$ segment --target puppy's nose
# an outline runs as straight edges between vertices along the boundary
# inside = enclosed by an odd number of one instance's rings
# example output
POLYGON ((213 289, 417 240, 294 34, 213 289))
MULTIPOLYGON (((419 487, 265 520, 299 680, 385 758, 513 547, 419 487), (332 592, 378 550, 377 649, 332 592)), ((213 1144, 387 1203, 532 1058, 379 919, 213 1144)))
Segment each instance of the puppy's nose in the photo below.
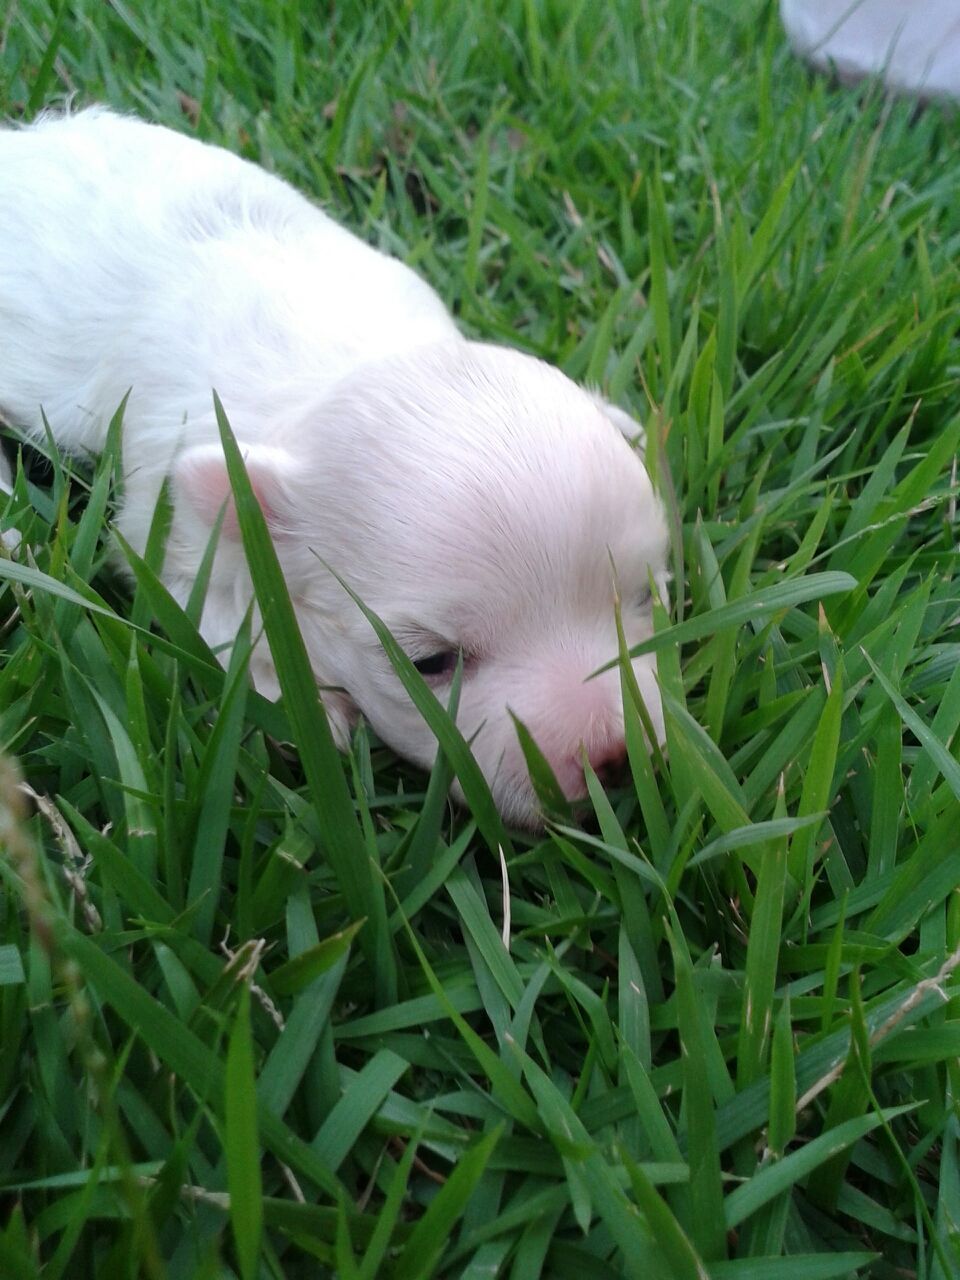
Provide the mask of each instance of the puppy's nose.
POLYGON ((627 754, 625 742, 621 739, 614 739, 590 748, 587 753, 589 763, 599 780, 605 787, 614 784, 622 778, 627 762, 627 754))

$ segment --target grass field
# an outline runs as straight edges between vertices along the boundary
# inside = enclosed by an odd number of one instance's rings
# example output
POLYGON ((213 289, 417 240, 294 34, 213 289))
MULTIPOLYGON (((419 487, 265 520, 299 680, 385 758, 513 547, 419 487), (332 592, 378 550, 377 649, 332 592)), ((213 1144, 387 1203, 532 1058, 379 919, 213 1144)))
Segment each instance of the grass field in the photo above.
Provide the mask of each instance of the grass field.
MULTIPOLYGON (((297 648, 279 618, 276 653, 288 698, 275 708, 246 692, 243 637, 225 673, 157 583, 154 546, 131 589, 110 569, 112 463, 19 482, 8 510, 25 548, 0 568, 0 1036, 0 1276, 7 1280, 271 1278, 769 1280, 948 1278, 960 1274, 960 814, 956 460, 960 444, 960 136, 955 115, 830 86, 790 59, 771 3, 545 0, 308 4, 300 0, 10 0, 0 26, 0 112, 24 118, 68 95, 106 102, 238 149, 327 203, 358 233, 412 262, 453 305, 468 332, 543 355, 645 418, 651 464, 674 526, 674 594, 657 639, 669 737, 666 761, 631 751, 632 784, 593 801, 597 817, 581 828, 559 821, 542 839, 502 832, 482 787, 469 783, 470 813, 448 807, 450 768, 464 769, 457 741, 428 780, 360 732, 349 761, 335 755, 297 648)), ((268 550, 256 545, 259 585, 272 586, 268 550)), ((627 689, 627 726, 636 749, 639 721, 627 689)))

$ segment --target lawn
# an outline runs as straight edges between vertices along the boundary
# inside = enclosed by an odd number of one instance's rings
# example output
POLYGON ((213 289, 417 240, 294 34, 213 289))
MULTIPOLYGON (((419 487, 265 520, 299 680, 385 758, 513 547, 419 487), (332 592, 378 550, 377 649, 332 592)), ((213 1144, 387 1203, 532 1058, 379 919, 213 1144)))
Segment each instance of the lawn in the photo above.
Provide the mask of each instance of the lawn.
MULTIPOLYGON (((674 583, 656 637, 668 732, 666 758, 647 759, 631 687, 624 687, 632 780, 609 794, 592 785, 594 816, 579 826, 560 816, 540 838, 503 830, 443 713, 429 710, 446 747, 428 779, 359 730, 349 760, 335 754, 297 644, 277 612, 273 638, 286 696, 276 707, 248 692, 243 635, 224 671, 158 583, 159 535, 129 581, 116 573, 110 519, 115 465, 26 459, 7 512, 24 542, 0 567, 0 1275, 4 1280, 473 1279, 818 1280, 833 1277, 945 1280, 960 1273, 960 813, 956 461, 960 445, 960 142, 956 115, 813 79, 788 53, 772 3, 753 0, 496 0, 305 4, 305 0, 10 0, 0 23, 0 113, 28 119, 48 103, 101 101, 230 146, 307 190, 360 235, 413 263, 452 305, 469 333, 543 355, 645 420, 650 468, 671 514, 674 583), (452 769, 464 776, 466 810, 445 799, 452 769)), ((244 518, 261 590, 277 587, 255 510, 244 518)))

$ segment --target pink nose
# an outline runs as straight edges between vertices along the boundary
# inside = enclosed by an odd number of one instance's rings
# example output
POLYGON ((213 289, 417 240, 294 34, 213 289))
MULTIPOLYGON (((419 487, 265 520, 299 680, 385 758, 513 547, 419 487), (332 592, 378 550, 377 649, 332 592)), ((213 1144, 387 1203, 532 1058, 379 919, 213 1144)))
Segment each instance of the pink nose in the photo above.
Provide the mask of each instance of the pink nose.
POLYGON ((627 760, 626 743, 619 738, 596 745, 588 750, 587 757, 590 765, 603 785, 610 785, 616 782, 623 773, 627 760))
MULTIPOLYGON (((587 761, 603 786, 612 785, 619 781, 625 770, 627 755, 625 743, 622 737, 613 737, 597 743, 587 750, 587 761)), ((582 746, 575 754, 552 759, 550 763, 567 799, 573 801, 583 799, 587 793, 584 771, 584 757, 582 746)))

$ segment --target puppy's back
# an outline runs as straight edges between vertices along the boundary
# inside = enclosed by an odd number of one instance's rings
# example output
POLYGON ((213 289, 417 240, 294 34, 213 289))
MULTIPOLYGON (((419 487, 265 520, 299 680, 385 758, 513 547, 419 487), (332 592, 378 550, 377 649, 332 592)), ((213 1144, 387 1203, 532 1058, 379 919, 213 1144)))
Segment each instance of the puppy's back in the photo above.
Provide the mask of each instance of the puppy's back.
POLYGON ((61 443, 72 450, 100 448, 106 420, 132 386, 128 424, 140 415, 175 426, 208 411, 213 386, 250 421, 269 413, 288 385, 305 384, 307 397, 320 395, 364 359, 450 334, 453 325, 435 294, 407 268, 363 244, 285 183, 229 152, 155 125, 94 108, 76 114, 44 118, 28 128, 0 130, 0 408, 25 427, 41 431, 41 403, 61 443))

